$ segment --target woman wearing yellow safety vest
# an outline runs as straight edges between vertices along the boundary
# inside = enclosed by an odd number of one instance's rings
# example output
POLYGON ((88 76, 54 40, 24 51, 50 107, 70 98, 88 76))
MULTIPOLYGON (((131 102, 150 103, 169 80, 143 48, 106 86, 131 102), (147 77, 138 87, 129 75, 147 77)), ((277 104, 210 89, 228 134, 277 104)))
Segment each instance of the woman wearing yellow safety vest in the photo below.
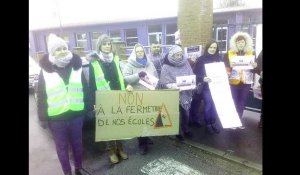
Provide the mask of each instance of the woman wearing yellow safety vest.
POLYGON ((82 71, 82 62, 80 57, 70 52, 68 49, 67 43, 62 39, 53 34, 50 34, 48 40, 48 54, 43 57, 40 61, 41 72, 39 75, 37 97, 38 95, 38 115, 43 124, 48 125, 53 136, 55 142, 57 154, 63 170, 64 174, 68 175, 72 174, 69 158, 69 145, 71 145, 74 158, 75 174, 80 175, 87 172, 82 167, 82 154, 83 150, 82 145, 82 134, 83 118, 85 113, 88 90, 88 86, 82 71))
MULTIPOLYGON (((89 86, 91 94, 91 103, 95 105, 95 92, 98 91, 121 90, 125 90, 124 80, 120 69, 119 60, 118 56, 112 52, 112 45, 111 40, 106 34, 102 34, 98 39, 96 46, 96 52, 89 54, 88 59, 90 61, 89 68, 89 86)), ((112 141, 108 141, 106 142, 110 160, 113 163, 119 163, 119 157, 124 160, 128 159, 128 155, 124 150, 121 141, 117 140, 112 141)))
MULTIPOLYGON (((236 107, 237 112, 240 118, 241 119, 242 119, 243 111, 244 110, 247 99, 251 85, 253 82, 253 74, 250 69, 244 69, 238 68, 232 64, 232 60, 237 56, 254 56, 255 58, 255 55, 253 47, 253 41, 248 33, 242 32, 237 32, 231 37, 230 42, 230 49, 224 56, 224 61, 226 68, 227 73, 229 77, 229 81, 231 89, 232 96, 236 107)), ((258 65, 253 61, 251 66, 255 67, 258 65)), ((241 125, 240 129, 245 129, 245 127, 241 125)))

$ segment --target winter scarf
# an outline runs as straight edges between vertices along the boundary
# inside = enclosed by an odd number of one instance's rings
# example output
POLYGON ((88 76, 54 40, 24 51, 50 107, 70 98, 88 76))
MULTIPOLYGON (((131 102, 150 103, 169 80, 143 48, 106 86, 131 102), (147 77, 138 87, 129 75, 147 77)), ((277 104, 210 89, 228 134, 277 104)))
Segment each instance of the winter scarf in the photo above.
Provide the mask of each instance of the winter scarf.
POLYGON ((72 59, 73 55, 69 50, 68 53, 65 57, 59 57, 57 58, 53 56, 50 53, 49 56, 49 60, 50 62, 58 67, 63 68, 70 63, 71 59, 72 59))
MULTIPOLYGON (((169 55, 165 61, 165 64, 163 65, 160 78, 159 83, 162 84, 176 83, 176 77, 181 76, 194 75, 189 63, 188 62, 186 58, 184 58, 181 60, 177 60, 172 57, 169 57, 169 55)), ((190 106, 191 108, 192 94, 192 90, 186 90, 180 92, 180 104, 185 110, 189 110, 190 106)))
POLYGON ((111 63, 113 59, 113 53, 112 52, 107 54, 108 53, 104 53, 100 51, 98 55, 100 59, 101 60, 105 63, 111 63))

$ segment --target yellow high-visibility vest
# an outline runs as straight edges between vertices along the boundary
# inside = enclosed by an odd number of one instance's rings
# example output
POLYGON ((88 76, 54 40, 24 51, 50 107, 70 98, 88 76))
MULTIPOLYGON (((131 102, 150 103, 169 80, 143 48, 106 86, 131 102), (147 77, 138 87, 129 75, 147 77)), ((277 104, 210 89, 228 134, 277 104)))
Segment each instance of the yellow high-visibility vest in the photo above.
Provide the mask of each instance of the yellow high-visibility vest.
POLYGON ((76 111, 80 111, 84 109, 83 94, 83 90, 81 78, 82 68, 81 68, 77 70, 76 71, 72 69, 68 85, 65 84, 63 80, 59 75, 57 72, 49 73, 43 70, 43 75, 45 80, 45 84, 47 96, 48 111, 48 116, 52 118, 69 110, 76 111))
MULTIPOLYGON (((100 65, 97 60, 93 60, 91 63, 93 67, 94 70, 95 80, 97 90, 110 90, 109 82, 106 81, 102 70, 100 65)), ((124 80, 123 76, 119 67, 119 60, 118 56, 115 56, 113 60, 113 62, 116 66, 118 75, 118 79, 120 84, 121 90, 125 90, 124 80)))

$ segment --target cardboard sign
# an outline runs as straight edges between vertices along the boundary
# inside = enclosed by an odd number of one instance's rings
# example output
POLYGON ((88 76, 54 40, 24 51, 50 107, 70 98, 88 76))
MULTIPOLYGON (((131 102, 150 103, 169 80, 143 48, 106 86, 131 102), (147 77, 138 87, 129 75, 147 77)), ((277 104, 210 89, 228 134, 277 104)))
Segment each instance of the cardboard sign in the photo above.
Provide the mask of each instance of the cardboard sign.
POLYGON ((124 139, 128 139, 136 137, 151 136, 177 135, 179 131, 179 92, 174 90, 162 90, 158 91, 134 91, 130 92, 126 91, 96 91, 96 120, 95 141, 119 140, 124 139))

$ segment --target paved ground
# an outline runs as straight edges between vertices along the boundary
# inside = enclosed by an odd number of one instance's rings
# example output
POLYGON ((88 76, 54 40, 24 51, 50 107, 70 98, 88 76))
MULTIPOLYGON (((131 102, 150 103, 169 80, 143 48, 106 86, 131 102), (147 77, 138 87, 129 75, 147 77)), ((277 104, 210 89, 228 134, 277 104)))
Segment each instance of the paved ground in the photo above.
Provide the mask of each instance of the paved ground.
MULTIPOLYGON (((195 137, 189 140, 182 142, 178 142, 173 136, 159 137, 152 137, 154 143, 150 148, 148 155, 140 155, 138 151, 137 140, 135 139, 124 141, 125 148, 129 155, 129 159, 121 162, 119 164, 113 165, 109 162, 107 153, 105 151, 105 144, 102 142, 94 143, 91 138, 85 136, 84 143, 84 165, 91 174, 98 175, 138 175, 142 174, 155 175, 179 174, 183 175, 198 174, 220 175, 227 174, 262 174, 262 130, 256 127, 259 119, 259 114, 245 111, 243 121, 246 127, 246 130, 222 130, 220 134, 211 136, 204 133, 204 127, 200 128, 192 127, 195 137)), ((29 95, 29 175, 58 175, 63 174, 55 151, 55 147, 49 131, 41 128, 38 124, 36 113, 36 105, 32 95, 29 95)))
POLYGON ((214 152, 220 155, 230 158, 233 160, 237 161, 258 167, 262 168, 262 128, 258 128, 259 117, 260 119, 260 113, 253 112, 249 111, 244 111, 244 113, 242 121, 245 127, 245 130, 238 129, 234 130, 230 129, 221 129, 221 132, 219 134, 209 135, 205 133, 204 127, 198 128, 192 126, 192 130, 195 136, 191 139, 185 141, 186 143, 194 146, 199 148, 214 152))

